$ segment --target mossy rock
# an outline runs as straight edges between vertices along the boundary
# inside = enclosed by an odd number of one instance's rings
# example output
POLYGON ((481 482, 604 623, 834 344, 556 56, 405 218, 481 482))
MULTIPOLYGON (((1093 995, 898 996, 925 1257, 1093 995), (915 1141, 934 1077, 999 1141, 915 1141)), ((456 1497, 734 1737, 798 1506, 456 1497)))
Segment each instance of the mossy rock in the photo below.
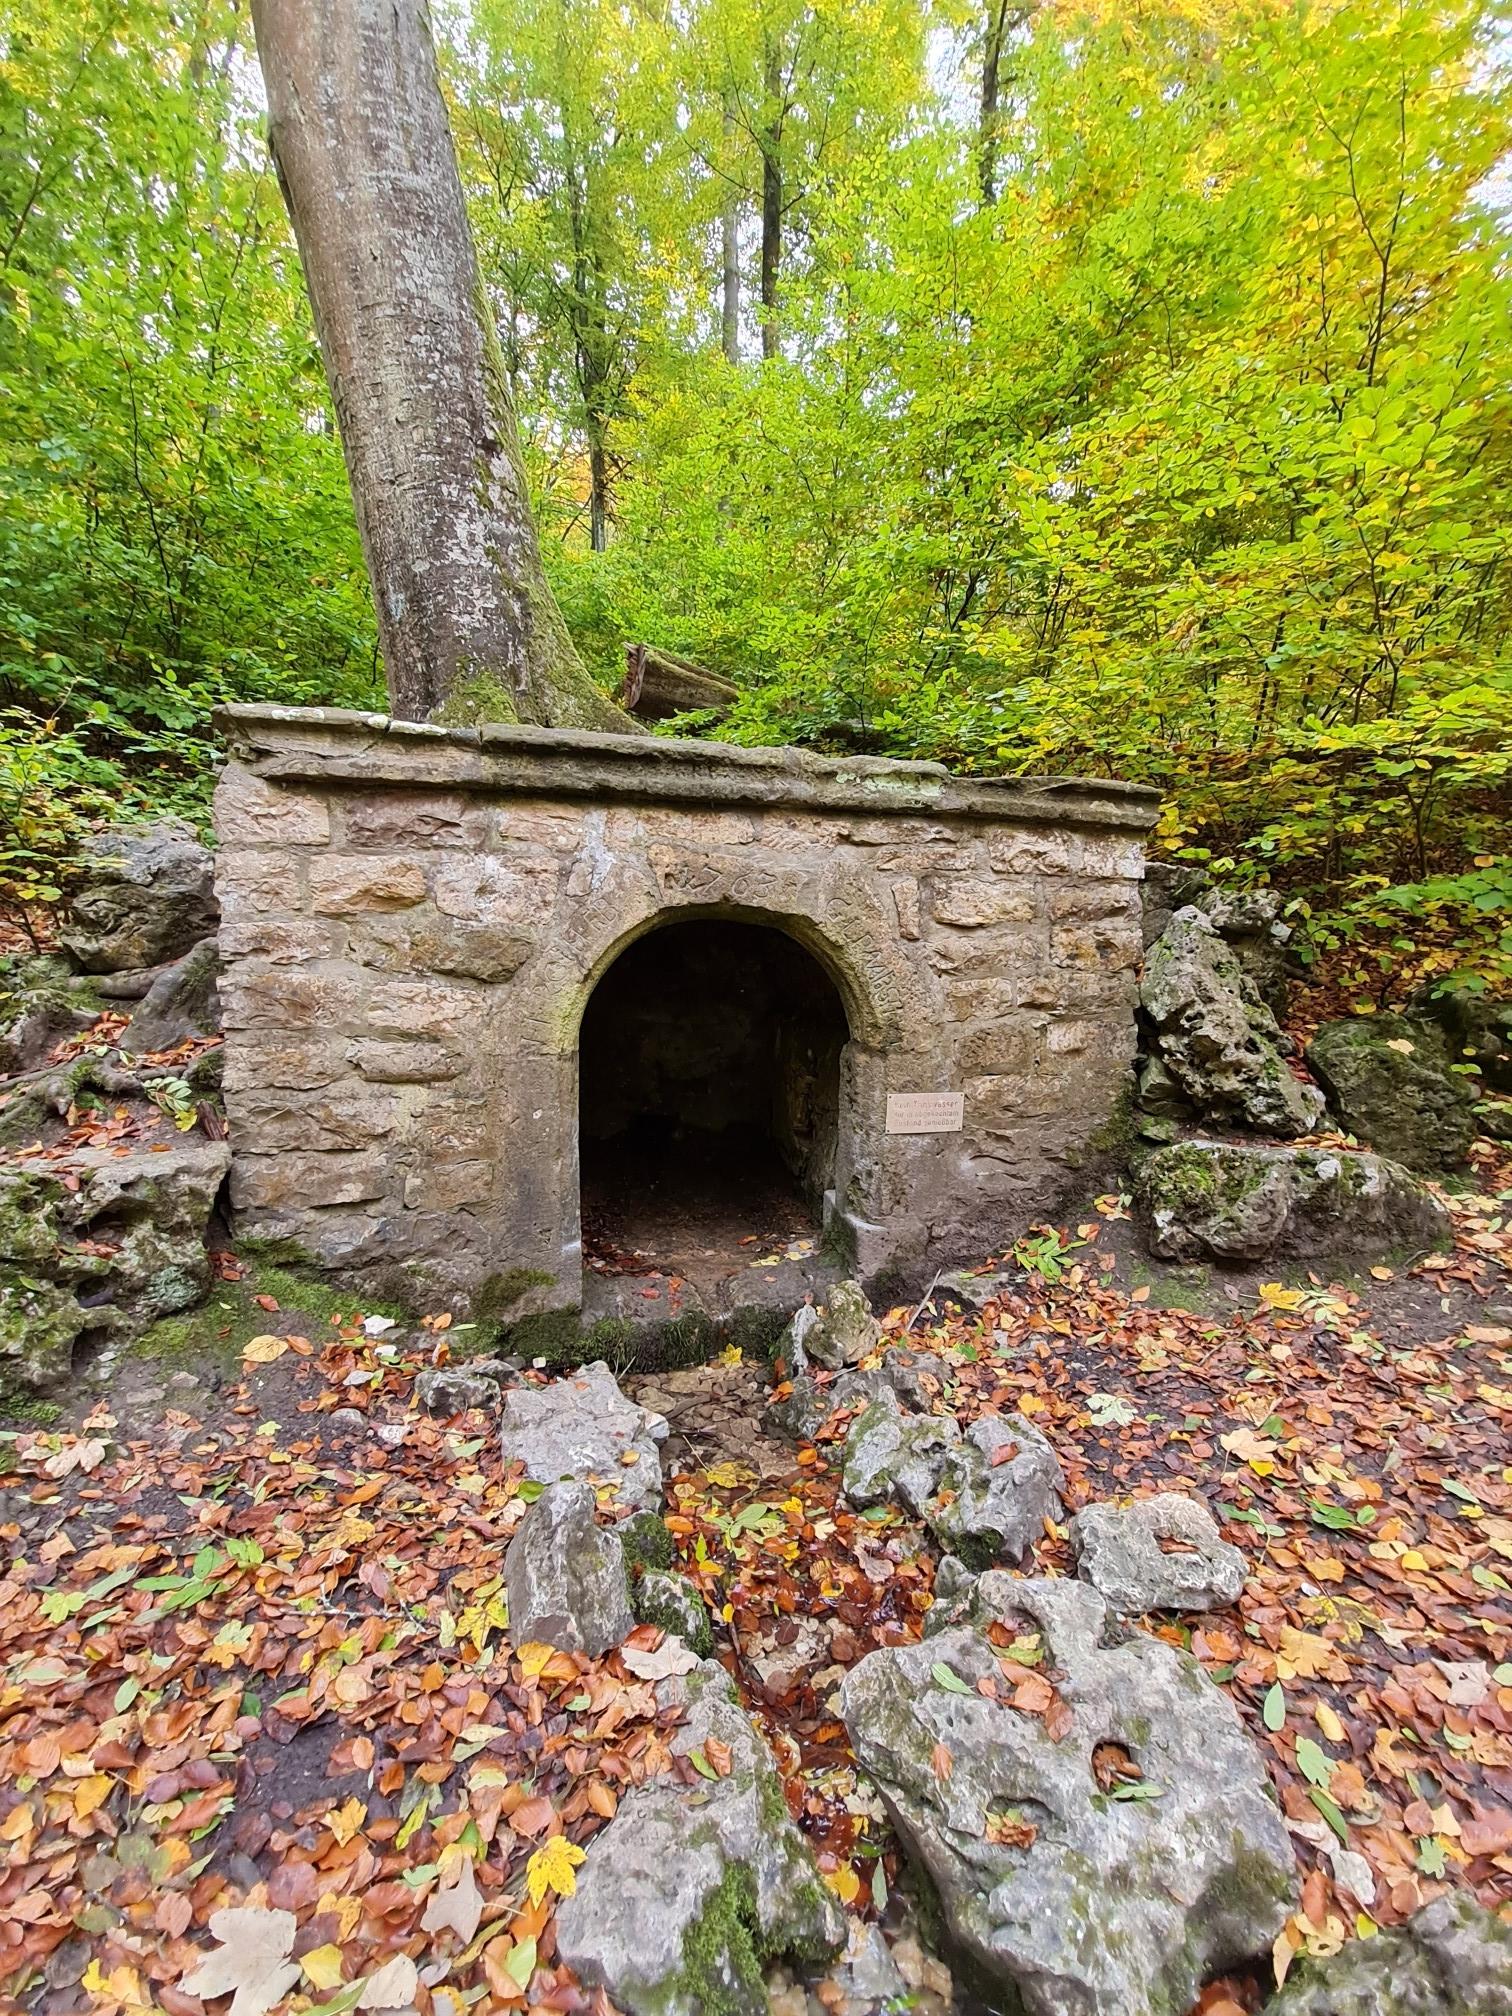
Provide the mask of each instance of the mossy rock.
POLYGON ((713 1650, 713 1636, 707 1606, 694 1584, 685 1576, 656 1569, 643 1571, 633 1588, 633 1606, 639 1622, 652 1625, 681 1638, 701 1659, 710 1656, 713 1650))
POLYGON ((1428 1171, 1451 1169, 1463 1164, 1475 1132, 1474 1102, 1480 1081, 1476 1074, 1456 1072, 1443 1031, 1433 1023, 1390 1014, 1337 1020, 1323 1025, 1307 1049, 1307 1062, 1348 1130, 1377 1151, 1414 1169, 1428 1171))

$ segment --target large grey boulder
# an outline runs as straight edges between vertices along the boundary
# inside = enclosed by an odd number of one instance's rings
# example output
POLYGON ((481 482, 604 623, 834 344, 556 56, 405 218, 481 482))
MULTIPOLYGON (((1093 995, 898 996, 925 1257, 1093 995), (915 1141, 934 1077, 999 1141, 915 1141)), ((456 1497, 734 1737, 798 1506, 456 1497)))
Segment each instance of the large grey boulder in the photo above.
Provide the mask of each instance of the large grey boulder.
POLYGON ((879 1345, 883 1333, 858 1282, 845 1280, 831 1289, 816 1316, 806 1324, 800 1340, 802 1351, 822 1366, 835 1370, 856 1364, 879 1345))
POLYGON ((220 958, 216 939, 208 936, 156 977, 121 1035, 118 1046, 130 1056, 170 1050, 187 1040, 220 1034, 221 1016, 218 989, 220 958))
POLYGON ((1282 1990, 1266 2007, 1266 2016, 1506 2016, 1512 2009, 1512 1924, 1480 1906, 1472 1895, 1462 1891, 1440 1897, 1417 1912, 1405 1925, 1349 1944, 1326 1962, 1299 1962, 1282 1990))
POLYGON ((843 1489, 849 1501, 862 1508, 895 1500, 926 1521, 941 1545, 980 1567, 1001 1559, 1018 1559, 1042 1530, 1045 1517, 1057 1509, 1065 1477, 1047 1439, 1021 1415, 983 1414, 963 1432, 954 1417, 905 1413, 888 1389, 856 1418, 844 1449, 843 1489))
POLYGON ((606 1363, 600 1361, 542 1386, 516 1386, 504 1397, 500 1443, 505 1464, 520 1462, 529 1478, 545 1483, 583 1479, 615 1487, 620 1504, 636 1511, 658 1508, 663 1498, 659 1444, 669 1432, 665 1419, 635 1404, 622 1393, 606 1363))
POLYGON ((1296 1873, 1289 1835, 1269 1792, 1263 1761, 1228 1699, 1189 1656, 1149 1636, 1111 1626, 1101 1597, 1080 1582, 1023 1580, 995 1571, 976 1584, 976 1622, 949 1628, 919 1644, 875 1651, 850 1672, 839 1705, 859 1764, 878 1786, 908 1854, 930 1879, 950 1938, 1025 2016, 1185 2016, 1205 1980, 1266 1954, 1293 1906, 1296 1873), (1041 1666, 1072 1715, 1069 1731, 1008 1705, 1024 1665, 1000 1660, 984 1626, 1003 1624, 1021 1646, 1041 1634, 1041 1666), (1098 1768, 1116 1745, 1142 1774, 1122 1798, 1098 1768))
POLYGON ((658 1698, 668 1709, 681 1701, 686 1717, 669 1739, 674 1756, 698 1755, 715 1776, 694 1776, 691 1786, 668 1778, 631 1790, 607 1828, 591 1842, 573 1896, 563 1899, 557 1915, 557 1952, 587 1986, 602 1986, 616 2005, 634 2016, 768 2016, 762 1962, 782 1957, 817 1963, 836 1951, 845 1939, 844 1918, 787 1811, 780 1777, 767 1747, 734 1698, 733 1684, 720 1666, 707 1661, 686 1676, 658 1683, 658 1698), (727 1750, 730 1769, 718 1776, 727 1750))
POLYGON ((1203 1611, 1232 1604, 1239 1597, 1247 1571, 1243 1553, 1223 1540, 1207 1506, 1180 1493, 1166 1492, 1122 1506, 1100 1503, 1088 1506, 1071 1521, 1069 1533, 1078 1558, 1078 1574, 1093 1585, 1116 1614, 1133 1617, 1154 1610, 1203 1611))
POLYGON ((1150 1250, 1165 1258, 1256 1260, 1287 1256, 1309 1261, 1380 1255, 1396 1249, 1420 1250, 1446 1244, 1453 1229, 1446 1209, 1411 1172, 1395 1163, 1370 1154, 1195 1139, 1159 1148, 1143 1162, 1133 1184, 1136 1213, 1150 1250))
POLYGON ((218 911, 214 892, 212 856, 186 821, 167 819, 148 825, 112 827, 92 836, 84 845, 84 875, 68 900, 66 926, 58 936, 82 972, 102 974, 155 967, 180 957, 217 929, 218 911))
POLYGON ((181 1136, 158 1152, 134 1151, 124 1155, 98 1149, 76 1151, 63 1166, 0 1169, 0 1383, 30 1394, 48 1394, 68 1381, 78 1340, 89 1335, 101 1343, 122 1343, 141 1333, 159 1318, 192 1307, 207 1292, 212 1275, 204 1235, 231 1157, 225 1143, 181 1136))
POLYGON ((906 1345, 889 1346, 876 1369, 847 1371, 835 1380, 831 1389, 835 1406, 852 1406, 859 1402, 868 1404, 890 1390, 906 1406, 925 1413, 943 1395, 948 1375, 947 1363, 936 1354, 917 1351, 906 1345))
POLYGON ((1482 1088, 1493 1093, 1512 1094, 1512 1000, 1463 988, 1437 993, 1425 987, 1408 1004, 1413 1017, 1435 1023, 1442 1030, 1453 1060, 1474 1064, 1481 1074, 1482 1088))
POLYGON ((971 1423, 959 1444, 947 1453, 934 1495, 923 1512, 938 1543, 970 1564, 985 1566, 996 1560, 1018 1561, 1043 1531, 1045 1520, 1059 1510, 1065 1478, 1059 1461, 1046 1437, 1022 1415, 985 1414, 971 1423))
POLYGON ((596 1524, 596 1494, 587 1483, 559 1483, 546 1490, 528 1509, 506 1550, 504 1569, 511 1639, 516 1646, 534 1641, 595 1657, 621 1642, 635 1626, 622 1543, 615 1533, 596 1524))
POLYGON ((1454 1072, 1444 1033, 1435 1024, 1394 1015, 1343 1018, 1323 1025, 1307 1049, 1307 1061, 1348 1130, 1382 1153, 1420 1171, 1452 1168, 1463 1162, 1476 1130, 1473 1109, 1478 1081, 1454 1072))
POLYGON ((934 1493, 947 1454, 961 1442, 961 1429, 953 1416, 912 1415, 901 1408, 895 1395, 888 1389, 860 1413, 850 1428, 843 1455, 843 1490, 851 1503, 862 1509, 892 1501, 900 1502, 910 1511, 920 1516, 934 1493))
POLYGON ((1147 954, 1139 1001, 1153 1029, 1160 1059, 1184 1096, 1203 1113, 1225 1123, 1288 1139, 1311 1131, 1323 1113, 1322 1095, 1296 1078, 1282 1059, 1280 1027, 1244 972, 1236 956, 1201 910, 1189 905, 1179 910, 1147 954))

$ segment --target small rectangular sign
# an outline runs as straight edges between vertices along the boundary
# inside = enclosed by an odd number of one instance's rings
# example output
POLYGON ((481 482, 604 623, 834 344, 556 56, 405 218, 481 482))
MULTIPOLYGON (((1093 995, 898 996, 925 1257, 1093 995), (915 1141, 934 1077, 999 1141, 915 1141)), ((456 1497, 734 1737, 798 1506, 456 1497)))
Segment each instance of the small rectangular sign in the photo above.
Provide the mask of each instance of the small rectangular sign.
POLYGON ((964 1115, 964 1093, 957 1091, 907 1094, 890 1094, 887 1099, 886 1130, 888 1134, 922 1134, 955 1132, 962 1130, 964 1115))

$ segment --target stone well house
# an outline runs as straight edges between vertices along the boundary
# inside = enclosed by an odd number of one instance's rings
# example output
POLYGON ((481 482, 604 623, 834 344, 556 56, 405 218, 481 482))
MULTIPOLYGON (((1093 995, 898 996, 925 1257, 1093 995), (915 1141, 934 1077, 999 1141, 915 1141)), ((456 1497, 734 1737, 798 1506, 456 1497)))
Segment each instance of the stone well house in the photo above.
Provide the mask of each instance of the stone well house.
POLYGON ((1134 786, 1053 779, 965 780, 926 764, 514 727, 458 731, 327 710, 227 707, 219 718, 232 752, 215 797, 234 1209, 242 1232, 281 1239, 363 1283, 464 1305, 485 1288, 513 1314, 579 1307, 583 1281, 580 1158, 639 1123, 663 1141, 734 1127, 763 1142, 806 1195, 836 1255, 870 1280, 908 1285, 942 1266, 997 1253, 1066 1191, 1124 1088, 1133 1049, 1143 836, 1156 815, 1155 794, 1134 786))

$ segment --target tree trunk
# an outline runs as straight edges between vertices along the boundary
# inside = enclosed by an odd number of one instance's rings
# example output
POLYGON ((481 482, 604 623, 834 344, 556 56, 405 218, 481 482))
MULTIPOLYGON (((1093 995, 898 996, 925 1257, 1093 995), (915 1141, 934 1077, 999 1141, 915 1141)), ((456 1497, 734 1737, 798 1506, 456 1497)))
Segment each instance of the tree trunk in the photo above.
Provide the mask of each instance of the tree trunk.
POLYGON ((989 206, 995 201, 997 130, 1001 59, 1008 21, 1008 0, 987 0, 978 137, 978 177, 982 206, 989 206))
POLYGON ((759 139, 762 162, 762 230, 760 283, 762 314, 762 357, 769 360, 780 355, 780 334, 778 320, 778 291, 780 271, 783 188, 781 156, 782 111, 782 83, 780 57, 776 48, 769 45, 765 65, 766 121, 759 139))
POLYGON ((486 720, 622 729, 633 725, 596 686, 579 659, 543 572, 505 370, 467 219, 424 0, 253 0, 253 19, 268 99, 270 144, 297 238, 338 423, 375 603, 392 709, 401 719, 486 720))
POLYGON ((622 704, 632 713, 647 719, 665 719, 682 712, 706 709, 728 710, 740 697, 740 689, 732 682, 688 660, 643 643, 626 646, 626 673, 621 695, 622 704))
MULTIPOLYGON (((732 181, 728 186, 721 213, 722 290, 721 317, 723 354, 729 363, 738 366, 740 362, 739 311, 740 274, 739 263, 737 191, 732 181)), ((724 112, 724 129, 727 160, 731 152, 730 143, 734 125, 733 112, 727 101, 724 112)))

